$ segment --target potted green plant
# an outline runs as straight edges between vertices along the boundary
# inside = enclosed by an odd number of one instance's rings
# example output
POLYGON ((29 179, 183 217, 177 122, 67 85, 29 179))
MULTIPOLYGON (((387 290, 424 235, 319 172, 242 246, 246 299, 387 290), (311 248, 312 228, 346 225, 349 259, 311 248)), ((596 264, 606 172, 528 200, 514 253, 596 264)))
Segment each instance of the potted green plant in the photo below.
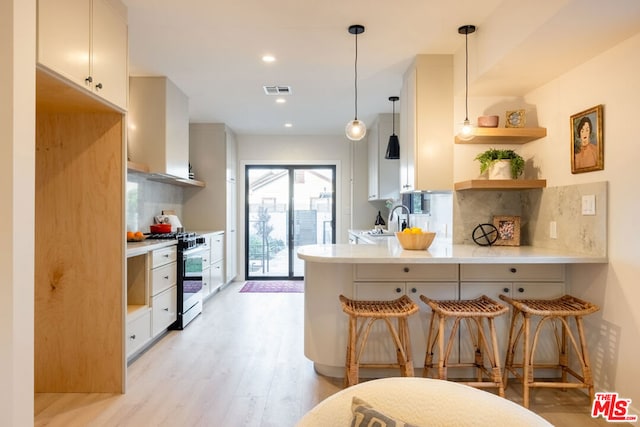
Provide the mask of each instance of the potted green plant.
POLYGON ((480 154, 474 159, 480 161, 480 173, 482 174, 490 170, 489 177, 491 179, 500 179, 500 178, 491 173, 491 169, 495 167, 501 160, 509 161, 509 165, 508 169, 510 172, 511 179, 517 179, 523 172, 525 163, 523 158, 512 150, 502 149, 494 149, 492 148, 480 154))

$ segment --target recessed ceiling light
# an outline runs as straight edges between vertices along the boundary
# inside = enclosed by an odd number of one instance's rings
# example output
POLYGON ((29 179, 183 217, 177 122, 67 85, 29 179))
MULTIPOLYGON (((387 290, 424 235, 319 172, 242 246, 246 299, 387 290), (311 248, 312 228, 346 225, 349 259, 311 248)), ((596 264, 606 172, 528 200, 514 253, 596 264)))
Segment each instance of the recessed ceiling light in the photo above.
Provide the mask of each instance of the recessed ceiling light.
POLYGON ((265 55, 262 57, 262 61, 268 63, 275 62, 276 60, 276 58, 274 56, 270 55, 265 55))
POLYGON ((282 104, 286 103, 286 99, 282 98, 277 98, 275 102, 281 104, 282 104))
POLYGON ((284 127, 285 126, 287 128, 291 128, 293 125, 290 123, 285 123, 284 127))

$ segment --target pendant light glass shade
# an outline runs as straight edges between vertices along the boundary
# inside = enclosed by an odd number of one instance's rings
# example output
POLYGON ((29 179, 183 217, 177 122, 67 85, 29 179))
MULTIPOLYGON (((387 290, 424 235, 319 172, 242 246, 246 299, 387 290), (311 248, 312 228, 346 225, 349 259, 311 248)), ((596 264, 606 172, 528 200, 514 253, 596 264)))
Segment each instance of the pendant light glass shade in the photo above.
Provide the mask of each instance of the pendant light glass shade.
POLYGON ((366 127, 365 123, 359 120, 355 119, 347 123, 345 131, 347 138, 354 141, 358 141, 362 139, 366 134, 366 127))
POLYGON ((458 28, 458 34, 465 34, 465 119, 457 135, 458 139, 465 141, 468 141, 474 138, 474 130, 468 118, 468 70, 468 34, 474 33, 477 28, 473 25, 465 25, 458 28))
POLYGON ((385 156, 385 159, 391 159, 395 160, 400 158, 400 148, 398 136, 395 133, 395 102, 399 100, 399 97, 393 96, 388 98, 393 103, 392 126, 392 134, 389 138, 389 140, 385 156))
POLYGON ((357 115, 357 56, 358 58, 357 49, 357 36, 365 31, 365 27, 361 25, 351 25, 348 30, 350 34, 355 34, 355 60, 354 64, 355 100, 355 115, 353 120, 348 122, 346 126, 345 131, 347 138, 354 141, 360 141, 366 134, 366 126, 364 122, 358 120, 357 115))

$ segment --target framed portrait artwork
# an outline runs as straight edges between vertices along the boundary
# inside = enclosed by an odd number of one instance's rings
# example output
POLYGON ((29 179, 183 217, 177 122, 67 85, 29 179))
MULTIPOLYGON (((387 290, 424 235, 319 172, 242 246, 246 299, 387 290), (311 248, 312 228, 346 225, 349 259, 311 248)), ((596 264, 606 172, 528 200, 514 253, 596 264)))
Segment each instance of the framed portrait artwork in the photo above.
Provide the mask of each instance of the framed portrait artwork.
POLYGON ((498 235, 494 245, 503 246, 520 246, 520 216, 493 216, 493 225, 496 227, 498 235))
POLYGON ((603 155, 604 151, 603 130, 603 105, 598 105, 594 107, 571 116, 570 120, 571 132, 571 170, 573 174, 600 170, 604 170, 604 162, 603 155))

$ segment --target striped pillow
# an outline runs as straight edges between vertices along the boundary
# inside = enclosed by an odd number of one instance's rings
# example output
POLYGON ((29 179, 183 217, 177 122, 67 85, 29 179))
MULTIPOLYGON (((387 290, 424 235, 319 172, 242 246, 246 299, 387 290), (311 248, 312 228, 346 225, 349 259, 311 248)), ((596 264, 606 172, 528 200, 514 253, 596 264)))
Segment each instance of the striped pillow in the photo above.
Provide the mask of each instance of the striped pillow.
POLYGON ((368 403, 355 396, 353 396, 351 408, 353 413, 351 427, 368 427, 372 426, 379 427, 419 427, 408 424, 402 421, 388 416, 371 407, 368 403))

